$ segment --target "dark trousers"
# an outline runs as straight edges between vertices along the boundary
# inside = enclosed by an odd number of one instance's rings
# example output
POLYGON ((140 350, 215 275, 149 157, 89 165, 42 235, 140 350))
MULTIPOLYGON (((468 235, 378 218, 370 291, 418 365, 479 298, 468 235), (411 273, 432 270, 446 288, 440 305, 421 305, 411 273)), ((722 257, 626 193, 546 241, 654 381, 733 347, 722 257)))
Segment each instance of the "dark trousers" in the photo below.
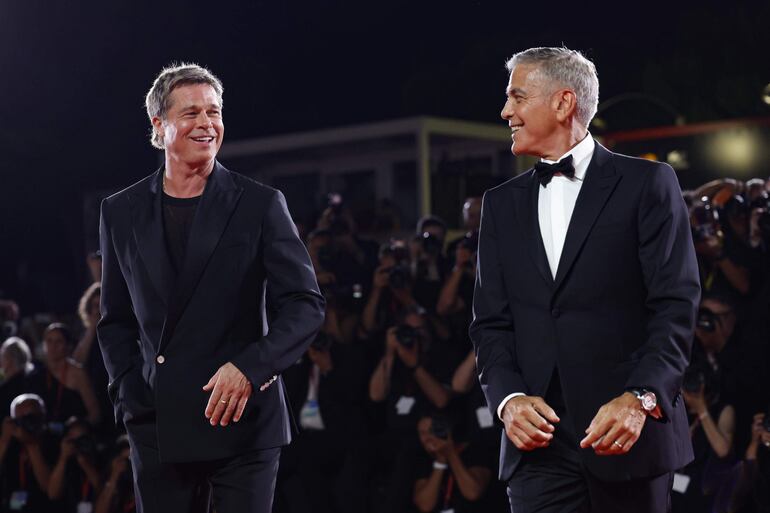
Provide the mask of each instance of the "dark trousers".
POLYGON ((217 513, 267 513, 271 511, 280 453, 280 448, 247 451, 234 457, 202 462, 178 463, 160 463, 154 422, 128 422, 126 426, 130 442, 137 513, 208 513, 212 502, 217 513))
POLYGON ((604 482, 591 475, 580 461, 578 445, 579 439, 570 427, 572 423, 564 403, 556 371, 544 399, 555 410, 561 421, 557 426, 552 442, 548 447, 523 453, 521 461, 508 484, 508 494, 512 513, 664 513, 670 511, 670 494, 672 486, 673 472, 651 478, 619 482, 604 482))

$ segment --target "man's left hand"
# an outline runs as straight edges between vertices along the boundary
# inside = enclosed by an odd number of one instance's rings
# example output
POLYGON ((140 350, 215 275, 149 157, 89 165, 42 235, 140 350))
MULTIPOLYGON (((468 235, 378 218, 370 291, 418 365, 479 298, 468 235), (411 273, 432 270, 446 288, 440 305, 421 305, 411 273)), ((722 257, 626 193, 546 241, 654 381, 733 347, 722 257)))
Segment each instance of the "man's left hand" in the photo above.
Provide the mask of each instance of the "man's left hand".
POLYGON ((638 398, 630 392, 625 393, 602 406, 586 430, 587 435, 580 443, 581 448, 592 447, 597 455, 618 455, 628 453, 639 438, 647 416, 642 409, 638 398))
POLYGON ((219 368, 203 388, 204 391, 212 391, 204 415, 209 419, 212 426, 218 425, 227 426, 231 421, 238 422, 242 415, 248 400, 252 392, 252 386, 244 374, 232 363, 228 362, 219 368))

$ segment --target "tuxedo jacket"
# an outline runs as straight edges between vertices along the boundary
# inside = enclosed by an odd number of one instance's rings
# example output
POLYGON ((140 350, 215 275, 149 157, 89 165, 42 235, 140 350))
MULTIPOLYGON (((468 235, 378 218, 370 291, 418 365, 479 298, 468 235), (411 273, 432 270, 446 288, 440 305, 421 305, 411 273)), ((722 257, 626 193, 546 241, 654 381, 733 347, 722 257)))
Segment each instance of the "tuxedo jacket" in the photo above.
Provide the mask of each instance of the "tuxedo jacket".
MULTIPOLYGON (((690 355, 700 291, 698 271, 687 212, 675 174, 669 165, 614 154, 597 143, 572 214, 555 279, 551 274, 539 228, 538 211, 538 181, 533 169, 486 192, 483 200, 471 334, 475 349, 480 382, 495 419, 497 407, 508 394, 518 392, 543 397, 557 367, 567 410, 574 421, 573 430, 580 438, 601 406, 633 386, 654 390, 665 418, 659 422, 648 416, 640 438, 627 455, 598 456, 590 449, 579 449, 585 467, 601 480, 614 481, 655 476, 681 467, 693 459, 685 408, 679 392, 690 355)), ((499 478, 508 481, 520 460, 520 453, 503 432, 499 478)))
POLYGON ((116 421, 129 423, 154 414, 160 458, 165 462, 207 460, 233 456, 245 450, 277 447, 290 442, 292 421, 283 384, 280 378, 262 393, 258 387, 299 359, 323 322, 325 303, 317 285, 311 261, 289 215, 282 193, 229 170, 216 162, 194 214, 183 268, 176 277, 166 250, 162 217, 162 187, 163 169, 102 201, 100 229, 102 264, 101 320, 98 325, 98 339, 110 380, 108 391, 115 407, 116 421), (226 361, 235 364, 251 382, 253 391, 240 422, 213 428, 203 414, 210 394, 201 389, 226 361))

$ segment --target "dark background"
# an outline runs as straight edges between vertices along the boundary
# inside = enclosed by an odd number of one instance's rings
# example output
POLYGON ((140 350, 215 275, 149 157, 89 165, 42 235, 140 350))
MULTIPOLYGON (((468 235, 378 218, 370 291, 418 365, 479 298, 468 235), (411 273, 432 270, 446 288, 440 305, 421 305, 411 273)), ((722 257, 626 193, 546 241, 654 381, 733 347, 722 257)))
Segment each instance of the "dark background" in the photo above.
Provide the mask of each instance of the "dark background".
MULTIPOLYGON (((770 115, 770 109, 759 100, 762 89, 770 80, 770 5, 763 3, 702 2, 686 6, 681 3, 617 2, 612 4, 472 1, 437 2, 416 0, 366 1, 281 0, 232 3, 103 1, 98 3, 19 0, 0 3, 0 288, 2 296, 17 298, 24 313, 35 311, 71 312, 88 280, 85 259, 86 246, 83 227, 83 195, 98 190, 118 190, 154 171, 159 157, 146 140, 149 126, 143 106, 144 95, 159 69, 173 61, 192 61, 208 66, 225 84, 226 141, 416 115, 431 115, 497 123, 507 77, 503 66, 507 56, 526 47, 563 44, 582 51, 597 64, 601 84, 600 101, 626 92, 644 92, 669 103, 690 122, 770 115)), ((669 112, 629 102, 603 116, 614 130, 674 124, 669 112)))

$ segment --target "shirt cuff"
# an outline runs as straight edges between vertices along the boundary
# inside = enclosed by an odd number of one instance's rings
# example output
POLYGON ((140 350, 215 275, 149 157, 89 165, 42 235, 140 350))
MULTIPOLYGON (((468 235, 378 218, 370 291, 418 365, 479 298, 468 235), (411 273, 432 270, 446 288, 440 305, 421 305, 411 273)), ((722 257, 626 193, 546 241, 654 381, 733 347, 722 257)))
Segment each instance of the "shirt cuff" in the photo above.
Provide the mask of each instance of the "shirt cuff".
POLYGON ((498 418, 502 421, 502 411, 506 403, 511 399, 515 397, 526 395, 526 394, 519 392, 518 393, 514 393, 510 394, 503 399, 499 405, 496 410, 498 418))

